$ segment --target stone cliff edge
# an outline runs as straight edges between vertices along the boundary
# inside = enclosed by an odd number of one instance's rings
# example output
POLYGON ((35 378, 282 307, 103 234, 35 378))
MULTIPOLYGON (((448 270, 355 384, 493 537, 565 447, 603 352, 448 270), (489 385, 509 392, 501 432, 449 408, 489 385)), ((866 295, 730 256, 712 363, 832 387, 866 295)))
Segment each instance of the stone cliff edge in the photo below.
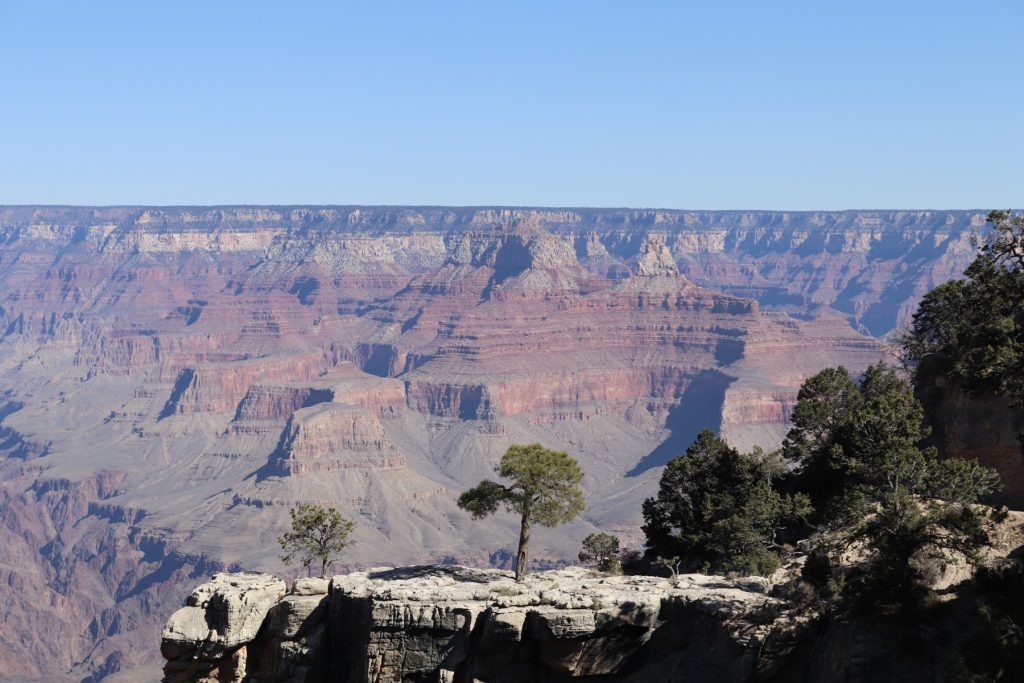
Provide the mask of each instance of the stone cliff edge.
POLYGON ((605 576, 579 567, 537 573, 516 584, 510 572, 447 564, 370 570, 326 579, 298 579, 289 591, 284 581, 264 574, 221 573, 197 588, 165 624, 161 645, 166 683, 325 681, 385 681, 518 682, 570 680, 631 681, 666 680, 713 681, 765 680, 786 664, 806 623, 787 603, 769 595, 767 581, 758 578, 734 579, 693 574, 680 576, 676 585, 657 577, 605 576))

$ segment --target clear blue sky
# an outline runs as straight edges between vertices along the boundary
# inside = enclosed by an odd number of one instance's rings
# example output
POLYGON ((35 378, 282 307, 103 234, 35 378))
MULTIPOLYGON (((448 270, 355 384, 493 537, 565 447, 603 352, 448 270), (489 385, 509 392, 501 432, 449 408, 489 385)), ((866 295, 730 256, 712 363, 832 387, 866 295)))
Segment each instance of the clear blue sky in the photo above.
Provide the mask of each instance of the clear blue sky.
POLYGON ((1024 206, 1024 3, 1020 0, 846 0, 719 2, 557 2, 241 2, 0 0, 0 203, 151 204, 296 203, 612 206, 699 208, 979 208, 1024 206))

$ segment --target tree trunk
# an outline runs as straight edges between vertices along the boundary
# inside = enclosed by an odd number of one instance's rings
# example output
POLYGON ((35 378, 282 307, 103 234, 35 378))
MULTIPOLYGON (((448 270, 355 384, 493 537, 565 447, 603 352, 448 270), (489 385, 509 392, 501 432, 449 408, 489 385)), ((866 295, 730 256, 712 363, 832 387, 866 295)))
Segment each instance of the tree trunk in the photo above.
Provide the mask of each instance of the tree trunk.
POLYGON ((521 525, 521 529, 515 571, 515 581, 522 581, 527 573, 528 561, 528 546, 530 534, 530 513, 528 508, 523 511, 521 525))

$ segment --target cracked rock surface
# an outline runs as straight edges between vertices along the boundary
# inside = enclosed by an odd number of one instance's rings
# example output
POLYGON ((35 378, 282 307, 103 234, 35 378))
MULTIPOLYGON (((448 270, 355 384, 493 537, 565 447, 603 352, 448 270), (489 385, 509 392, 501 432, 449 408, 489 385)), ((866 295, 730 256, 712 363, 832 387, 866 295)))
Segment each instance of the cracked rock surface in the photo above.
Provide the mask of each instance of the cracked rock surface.
POLYGON ((575 679, 640 682, 659 678, 693 681, 742 681, 769 674, 786 663, 803 622, 790 614, 786 603, 769 596, 767 582, 756 579, 730 580, 714 576, 682 575, 676 585, 657 577, 605 576, 580 568, 535 573, 516 584, 510 572, 448 565, 430 565, 399 568, 383 568, 333 577, 332 581, 300 580, 287 595, 280 580, 260 575, 219 575, 194 591, 187 606, 173 615, 164 631, 165 679, 168 683, 227 681, 270 683, 287 681, 400 682, 426 681, 537 682, 575 679), (213 636, 204 623, 226 624, 223 614, 233 615, 232 626, 213 636))

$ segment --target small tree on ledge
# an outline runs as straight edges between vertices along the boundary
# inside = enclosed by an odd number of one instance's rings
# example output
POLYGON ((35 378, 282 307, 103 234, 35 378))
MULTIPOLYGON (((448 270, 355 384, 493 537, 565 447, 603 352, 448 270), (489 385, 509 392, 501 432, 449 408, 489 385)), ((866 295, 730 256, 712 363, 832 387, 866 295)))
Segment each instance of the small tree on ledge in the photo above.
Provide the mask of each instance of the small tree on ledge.
POLYGON ((563 452, 552 451, 538 444, 511 446, 503 456, 495 472, 512 482, 509 486, 488 480, 481 481, 477 486, 462 493, 458 500, 458 505, 472 514, 475 520, 491 515, 503 504, 507 510, 521 515, 520 537, 515 568, 516 580, 521 581, 527 573, 530 530, 532 522, 549 527, 573 520, 584 510, 585 504, 580 484, 584 473, 577 461, 563 452))
POLYGON ((354 527, 354 522, 342 517, 336 509, 309 504, 304 504, 290 510, 292 530, 277 539, 285 553, 281 559, 290 566, 297 557, 307 570, 315 561, 319 561, 321 566, 320 577, 324 576, 331 561, 346 547, 355 542, 348 539, 354 527))
POLYGON ((583 548, 577 558, 582 562, 595 565, 598 571, 614 574, 622 574, 622 566, 619 558, 620 544, 618 537, 607 533, 592 533, 585 538, 582 544, 583 548))

